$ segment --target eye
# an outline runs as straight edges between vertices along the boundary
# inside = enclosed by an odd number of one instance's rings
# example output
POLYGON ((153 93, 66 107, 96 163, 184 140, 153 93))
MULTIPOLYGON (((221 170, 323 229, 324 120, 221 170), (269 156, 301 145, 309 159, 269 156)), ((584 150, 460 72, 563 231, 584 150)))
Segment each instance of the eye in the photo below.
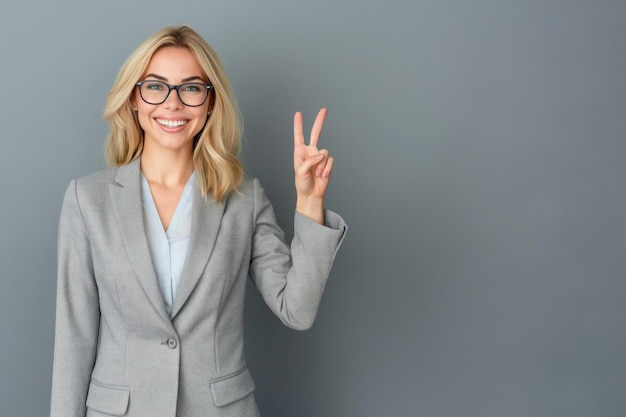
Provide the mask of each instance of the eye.
POLYGON ((159 82, 147 82, 145 83, 144 84, 144 88, 151 91, 162 91, 166 89, 166 87, 163 83, 159 82))
POLYGON ((202 91, 204 87, 202 84, 192 83, 190 84, 185 84, 181 85, 180 89, 185 92, 192 93, 198 93, 202 91))

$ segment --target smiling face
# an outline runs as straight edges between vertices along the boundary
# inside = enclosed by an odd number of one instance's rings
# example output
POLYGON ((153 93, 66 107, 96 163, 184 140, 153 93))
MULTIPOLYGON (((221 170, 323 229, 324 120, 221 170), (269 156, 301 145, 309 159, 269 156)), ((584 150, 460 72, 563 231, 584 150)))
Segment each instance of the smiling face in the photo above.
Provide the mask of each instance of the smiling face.
MULTIPOLYGON (((175 90, 171 91, 166 101, 157 105, 148 104, 141 97, 137 87, 131 102, 137 110, 138 121, 144 132, 144 149, 179 151, 184 151, 191 155, 193 144, 193 138, 201 131, 208 117, 210 97, 201 106, 191 107, 184 105, 180 100, 175 90)), ((187 82, 195 82, 208 83, 201 68, 188 48, 168 46, 160 49, 153 55, 142 79, 163 81, 172 85, 177 85, 187 82)))

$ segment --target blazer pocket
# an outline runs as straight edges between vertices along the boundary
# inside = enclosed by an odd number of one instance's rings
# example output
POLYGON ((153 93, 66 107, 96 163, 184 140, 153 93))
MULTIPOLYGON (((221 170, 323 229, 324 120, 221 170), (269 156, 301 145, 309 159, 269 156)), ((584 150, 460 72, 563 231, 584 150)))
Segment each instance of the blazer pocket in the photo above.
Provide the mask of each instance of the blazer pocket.
POLYGON ((236 373, 212 380, 210 383, 213 399, 216 406, 221 407, 230 404, 251 394, 255 389, 255 385, 251 375, 247 367, 246 367, 236 373))
POLYGON ((109 414, 117 416, 121 416, 125 414, 127 410, 129 402, 129 388, 125 386, 111 385, 101 383, 92 379, 90 383, 86 403, 87 407, 103 413, 109 414))

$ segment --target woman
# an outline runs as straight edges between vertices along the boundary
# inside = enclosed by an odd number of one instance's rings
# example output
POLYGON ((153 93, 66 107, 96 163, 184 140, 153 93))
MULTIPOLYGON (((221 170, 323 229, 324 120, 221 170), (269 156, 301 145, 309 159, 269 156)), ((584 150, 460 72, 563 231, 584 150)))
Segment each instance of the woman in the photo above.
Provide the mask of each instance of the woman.
POLYGON ((303 331, 312 325, 334 257, 347 229, 340 216, 324 209, 324 198, 334 160, 316 146, 327 110, 320 110, 306 146, 300 112, 294 117, 294 162, 297 199, 293 240, 288 247, 259 181, 245 178, 239 159, 239 119, 235 100, 222 66, 211 47, 189 27, 167 27, 146 40, 126 61, 109 95, 104 113, 111 126, 105 154, 112 168, 72 181, 65 195, 59 227, 57 311, 51 413, 53 417, 139 416, 146 417, 259 416, 254 397, 254 383, 245 364, 243 340, 243 308, 246 282, 249 276, 270 308, 286 325, 303 331))

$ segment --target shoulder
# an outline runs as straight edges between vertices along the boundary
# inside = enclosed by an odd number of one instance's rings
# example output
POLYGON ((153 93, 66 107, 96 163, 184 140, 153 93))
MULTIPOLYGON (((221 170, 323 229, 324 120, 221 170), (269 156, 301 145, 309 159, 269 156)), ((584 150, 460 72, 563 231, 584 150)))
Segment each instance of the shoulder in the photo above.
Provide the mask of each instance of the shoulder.
POLYGON ((77 187, 96 187, 107 186, 113 182, 119 167, 110 167, 92 173, 87 175, 75 178, 75 180, 77 187))
POLYGON ((253 177, 245 176, 241 183, 237 187, 235 190, 230 193, 226 201, 227 209, 254 209, 261 202, 267 200, 265 193, 258 179, 253 177))
POLYGON ((266 199, 265 195, 265 191, 259 179, 254 177, 245 176, 243 180, 234 193, 232 193, 232 196, 237 196, 246 200, 254 201, 261 199, 266 199))
POLYGON ((116 182, 116 177, 120 167, 109 167, 84 176, 77 177, 70 182, 66 192, 66 198, 70 195, 78 200, 83 202, 90 201, 97 202, 108 195, 108 187, 116 182))
POLYGON ((260 187, 260 184, 258 179, 253 177, 245 176, 241 183, 237 188, 238 194, 243 194, 244 196, 247 194, 253 193, 256 188, 260 187))

